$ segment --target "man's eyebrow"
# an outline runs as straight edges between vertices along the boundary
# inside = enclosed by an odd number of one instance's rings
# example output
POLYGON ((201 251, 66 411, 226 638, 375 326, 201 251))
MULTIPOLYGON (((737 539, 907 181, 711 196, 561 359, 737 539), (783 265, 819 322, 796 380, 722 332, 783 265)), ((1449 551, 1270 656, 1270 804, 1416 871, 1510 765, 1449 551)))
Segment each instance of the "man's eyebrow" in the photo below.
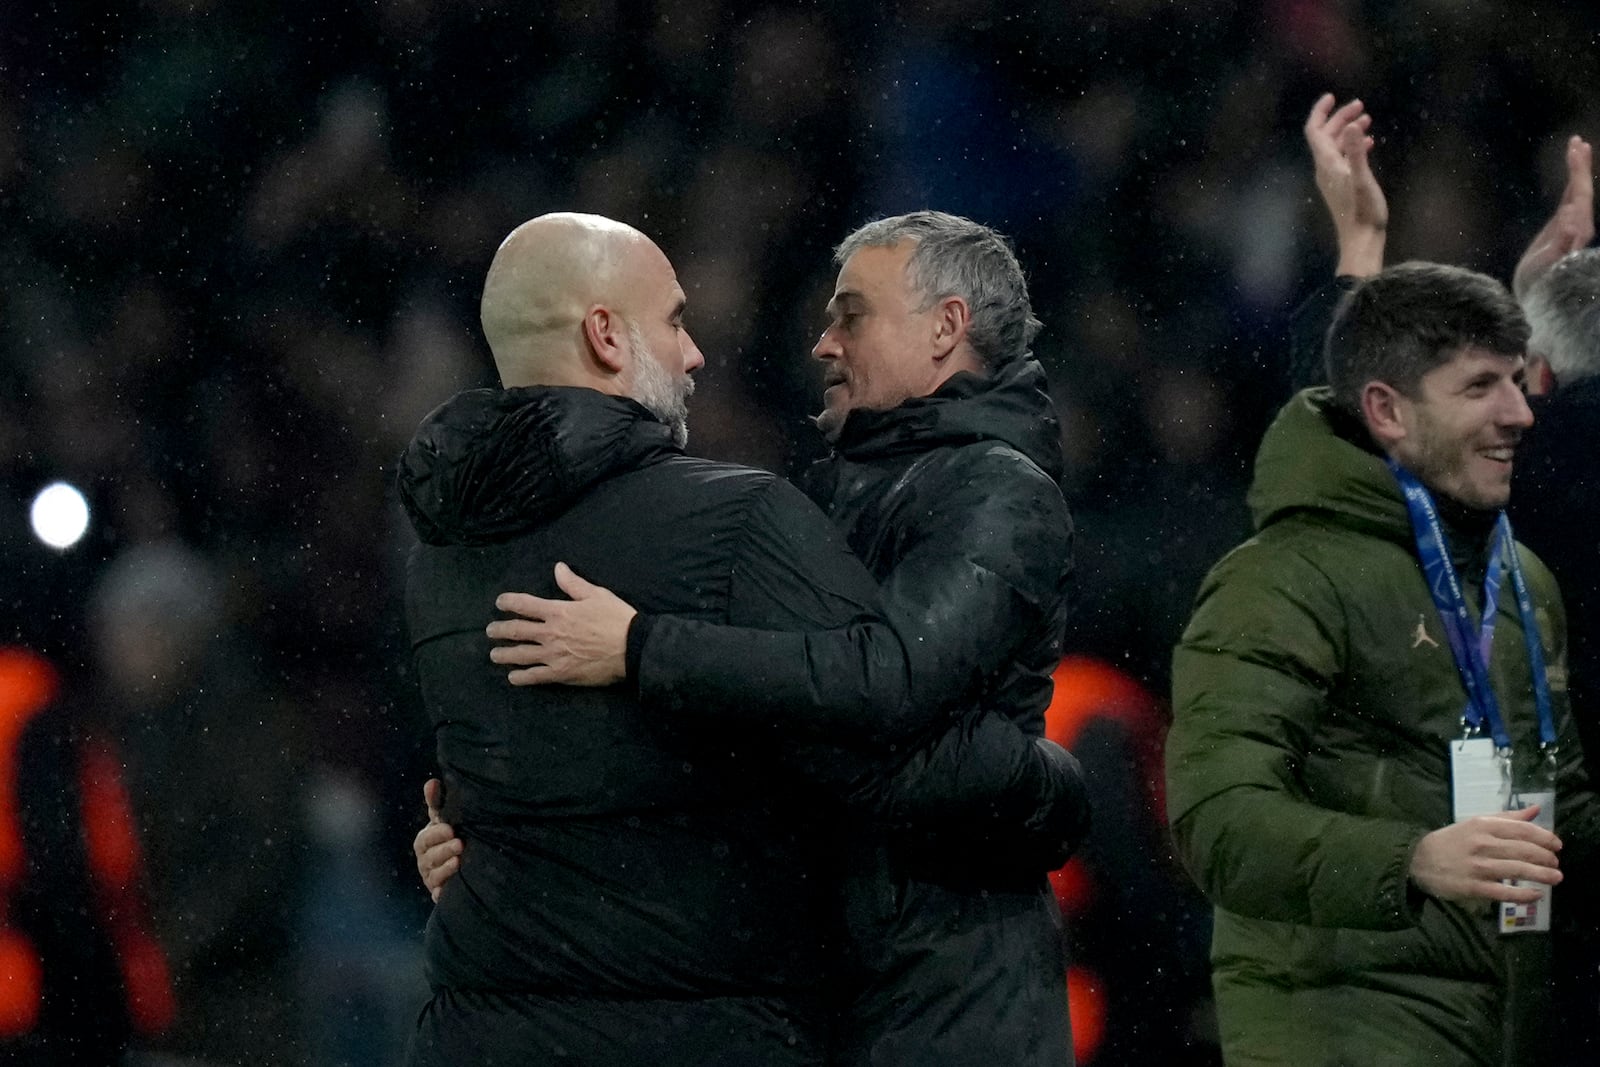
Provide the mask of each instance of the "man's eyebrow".
POLYGON ((679 296, 669 318, 674 320, 679 319, 683 316, 687 306, 687 300, 686 296, 679 296))
POLYGON ((1521 374, 1521 368, 1509 373, 1496 368, 1483 368, 1469 376, 1461 386, 1463 391, 1492 385, 1500 379, 1508 377, 1515 381, 1521 374))
POLYGON ((862 300, 861 292, 846 289, 835 292, 828 302, 827 307, 830 310, 851 302, 858 302, 862 300))

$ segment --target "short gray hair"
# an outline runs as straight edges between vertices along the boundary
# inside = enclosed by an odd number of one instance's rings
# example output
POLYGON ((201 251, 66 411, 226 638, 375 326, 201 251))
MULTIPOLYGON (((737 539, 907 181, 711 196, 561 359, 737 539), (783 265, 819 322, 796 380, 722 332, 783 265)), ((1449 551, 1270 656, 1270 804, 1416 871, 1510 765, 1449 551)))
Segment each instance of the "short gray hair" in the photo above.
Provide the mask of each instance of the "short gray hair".
POLYGON ((1574 382, 1600 373, 1600 248, 1585 248, 1567 254, 1529 287, 1521 304, 1531 327, 1529 351, 1546 359, 1559 384, 1574 382))
POLYGON ((966 302, 971 314, 968 339, 987 370, 993 371, 1029 356, 1029 347, 1042 324, 1033 314, 1024 274, 1007 239, 995 230, 963 217, 935 211, 921 211, 872 221, 845 238, 835 250, 834 259, 840 266, 864 247, 892 247, 907 239, 916 243, 906 268, 913 291, 922 297, 921 311, 947 296, 958 296, 966 302))

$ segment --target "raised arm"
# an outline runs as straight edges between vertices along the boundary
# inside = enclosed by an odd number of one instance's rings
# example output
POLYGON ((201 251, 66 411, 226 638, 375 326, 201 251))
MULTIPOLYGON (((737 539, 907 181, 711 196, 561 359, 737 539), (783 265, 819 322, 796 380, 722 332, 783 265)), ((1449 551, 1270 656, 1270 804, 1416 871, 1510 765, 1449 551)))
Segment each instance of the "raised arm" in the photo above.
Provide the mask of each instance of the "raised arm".
POLYGON ((1353 100, 1335 109, 1335 97, 1327 92, 1316 101, 1303 128, 1314 166, 1316 184, 1335 227, 1339 253, 1337 274, 1360 278, 1382 271, 1388 221, 1388 206, 1383 192, 1369 166, 1369 154, 1374 142, 1370 135, 1371 117, 1360 100, 1353 100))
POLYGON ((1574 135, 1569 138, 1565 153, 1566 181, 1561 199, 1551 217, 1534 237, 1516 266, 1513 278, 1513 290, 1519 301, 1525 297, 1529 287, 1567 253, 1587 246, 1594 236, 1594 196, 1591 146, 1580 136, 1574 135))
POLYGON ((1336 109, 1333 94, 1323 94, 1315 103, 1302 129, 1312 158, 1317 188, 1335 228, 1338 252, 1335 277, 1324 282, 1295 310, 1290 323, 1290 383, 1293 391, 1326 383, 1322 344, 1340 298, 1358 281, 1382 271, 1389 215, 1386 199, 1369 166, 1369 155, 1374 142, 1370 134, 1371 118, 1361 101, 1353 100, 1336 109))

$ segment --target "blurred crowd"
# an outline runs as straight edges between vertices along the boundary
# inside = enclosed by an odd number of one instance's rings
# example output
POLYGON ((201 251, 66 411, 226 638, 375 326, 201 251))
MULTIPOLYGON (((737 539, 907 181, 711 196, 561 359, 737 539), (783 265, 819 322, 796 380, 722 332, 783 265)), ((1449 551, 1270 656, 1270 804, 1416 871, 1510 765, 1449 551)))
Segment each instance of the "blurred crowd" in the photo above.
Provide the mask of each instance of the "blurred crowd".
MULTIPOLYGON (((382 1062, 421 998, 406 980, 426 906, 408 852, 432 755, 398 611, 409 532, 393 500, 393 462, 421 416, 456 390, 494 382, 475 316, 480 282, 499 239, 522 219, 560 208, 606 213, 651 233, 681 270, 690 326, 708 358, 693 405, 691 452, 793 473, 821 449, 809 426, 819 382, 807 358, 833 278, 830 245, 866 218, 928 206, 971 216, 1013 236, 1046 328, 1036 344, 1063 413, 1082 583, 1068 648, 1112 662, 1154 693, 1165 692, 1169 654, 1202 573, 1245 529, 1243 490, 1260 429, 1287 391, 1285 327, 1297 297, 1332 271, 1332 253, 1299 130, 1318 93, 1360 94, 1381 120, 1374 160, 1394 208, 1390 258, 1434 258, 1505 276, 1560 189, 1563 136, 1600 133, 1600 15, 1558 1, 1104 0, 1016 6, 958 0, 887 4, 610 0, 396 0, 302 6, 211 0, 145 0, 104 5, 0 4, 0 640, 40 652, 121 739, 128 795, 150 834, 144 851, 158 938, 167 913, 175 988, 269 981, 309 1062, 382 1062), (28 501, 55 478, 84 488, 94 515, 87 540, 64 553, 41 546, 27 528, 28 501), (227 900, 223 945, 187 955, 202 904, 227 900)), ((190 1055, 234 1056, 196 1036, 190 1055)))

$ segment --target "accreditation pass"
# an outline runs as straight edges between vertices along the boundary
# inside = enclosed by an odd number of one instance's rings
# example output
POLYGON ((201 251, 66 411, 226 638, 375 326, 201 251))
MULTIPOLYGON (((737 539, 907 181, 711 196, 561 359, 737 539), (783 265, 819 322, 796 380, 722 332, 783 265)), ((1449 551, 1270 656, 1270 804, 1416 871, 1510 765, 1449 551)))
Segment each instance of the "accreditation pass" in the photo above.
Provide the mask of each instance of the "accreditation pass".
MULTIPOLYGON (((1457 822, 1482 815, 1497 815, 1537 803, 1541 810, 1533 823, 1553 831, 1555 796, 1553 792, 1513 792, 1510 762, 1506 755, 1497 751, 1490 737, 1460 739, 1449 742, 1452 782, 1453 819, 1457 822)), ((1541 890, 1540 899, 1528 904, 1502 902, 1498 906, 1498 928, 1504 934, 1550 930, 1551 886, 1516 880, 1514 884, 1541 890)))

